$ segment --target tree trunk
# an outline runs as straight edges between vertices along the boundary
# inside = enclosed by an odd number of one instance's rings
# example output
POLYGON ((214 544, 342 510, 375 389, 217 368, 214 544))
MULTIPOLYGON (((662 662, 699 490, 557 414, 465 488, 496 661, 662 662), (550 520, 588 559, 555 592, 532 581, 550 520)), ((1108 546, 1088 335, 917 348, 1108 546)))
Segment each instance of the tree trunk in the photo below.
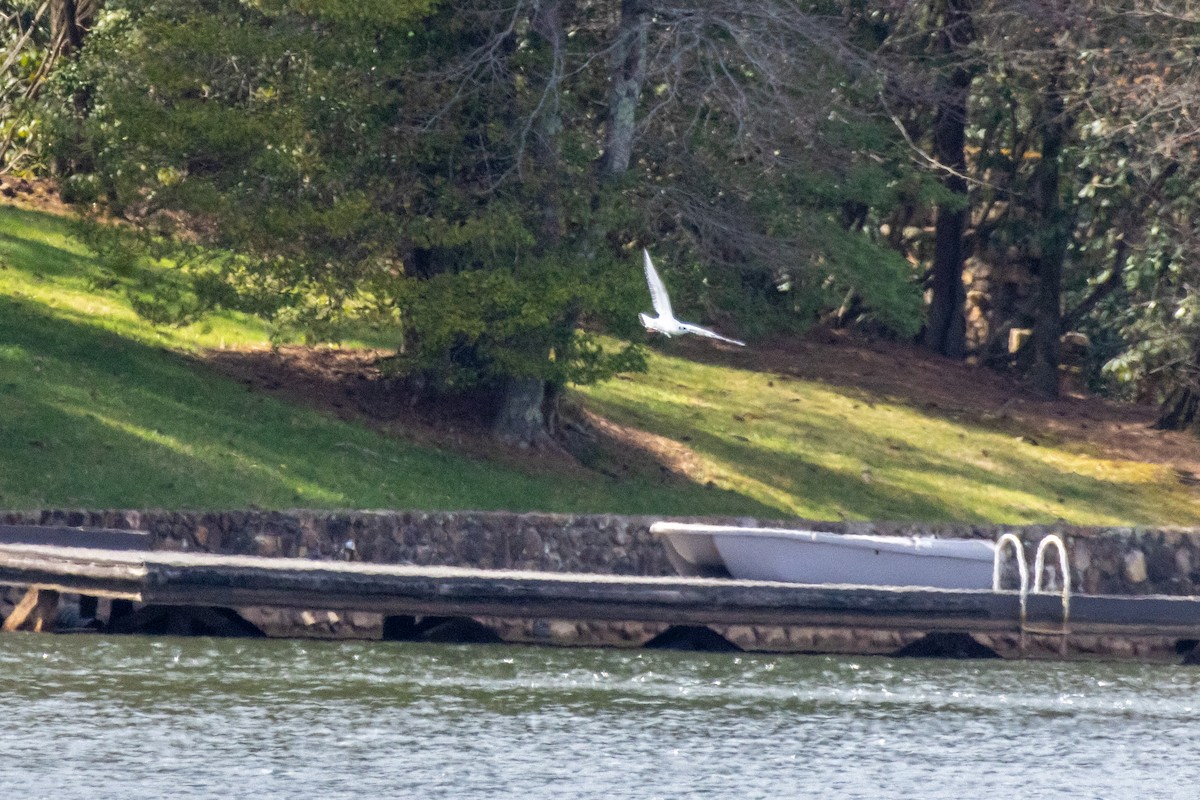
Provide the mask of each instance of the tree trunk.
MULTIPOLYGON (((937 209, 931 302, 928 310, 923 342, 931 350, 953 358, 961 358, 965 352, 965 292, 962 282, 965 255, 964 236, 968 215, 965 147, 968 103, 971 73, 960 61, 942 81, 939 105, 934 125, 934 158, 948 170, 943 180, 947 189, 961 197, 961 201, 953 204, 940 204, 937 209)), ((971 21, 971 0, 947 0, 943 24, 939 36, 939 49, 944 56, 954 58, 974 37, 971 21)))
POLYGON ((1153 427, 1159 430, 1195 430, 1200 432, 1200 393, 1191 387, 1183 387, 1172 392, 1170 397, 1162 404, 1159 415, 1153 427))
POLYGON ((525 449, 546 445, 551 441, 547 426, 547 417, 545 408, 548 398, 545 381, 536 377, 512 376, 504 382, 501 392, 499 406, 492 428, 493 436, 505 445, 525 449))
MULTIPOLYGON (((607 179, 626 173, 631 160, 636 119, 636 109, 645 75, 646 44, 649 20, 646 0, 623 0, 614 49, 612 77, 605 150, 600 162, 601 175, 607 179)), ((550 53, 552 65, 542 109, 534 125, 537 136, 534 156, 543 190, 540 196, 543 236, 538 248, 546 252, 561 244, 562 234, 558 177, 560 173, 562 124, 558 102, 558 81, 562 80, 565 37, 560 0, 544 0, 537 6, 531 21, 533 30, 543 39, 550 53)), ((510 376, 503 384, 499 405, 492 429, 493 436, 506 445, 523 449, 550 445, 553 441, 550 429, 558 394, 557 390, 540 378, 528 376, 510 376)))
POLYGON ((87 34, 101 5, 101 0, 51 0, 51 24, 52 38, 56 44, 61 41, 62 54, 69 57, 81 49, 87 34))
POLYGON ((541 251, 552 250, 560 241, 563 234, 561 208, 561 143, 563 127, 560 99, 566 68, 565 60, 566 32, 563 21, 561 0, 542 0, 536 4, 531 22, 533 30, 544 40, 550 59, 550 71, 546 78, 539 110, 533 124, 535 134, 534 159, 540 188, 539 197, 542 218, 543 238, 539 245, 541 251))
POLYGON ((649 8, 646 0, 622 0, 618 27, 613 47, 611 81, 605 147, 601 163, 601 173, 606 177, 615 177, 626 173, 631 162, 636 124, 636 111, 645 77, 647 47, 649 24, 649 8))
MULTIPOLYGON (((539 208, 541 220, 541 236, 536 249, 544 255, 559 246, 564 235, 560 192, 562 124, 560 94, 565 76, 566 34, 562 13, 562 0, 542 0, 534 5, 530 22, 532 29, 543 41, 548 53, 550 65, 536 117, 531 121, 535 139, 532 150, 533 163, 539 188, 539 208)), ((547 425, 546 403, 555 401, 555 391, 548 392, 546 381, 540 376, 514 374, 506 377, 502 383, 497 413, 492 426, 493 436, 503 444, 524 449, 547 445, 552 441, 547 425)), ((547 343, 544 352, 548 356, 550 348, 547 343)))
POLYGON ((1062 84, 1067 67, 1061 56, 1053 68, 1044 99, 1039 123, 1042 151, 1034 182, 1035 204, 1041 233, 1032 262, 1037 278, 1037 291, 1031 340, 1032 362, 1028 377, 1034 389, 1047 397, 1057 397, 1059 393, 1059 341, 1061 325, 1061 297, 1063 270, 1070 234, 1069 216, 1061 199, 1061 157, 1070 126, 1064 107, 1062 84))

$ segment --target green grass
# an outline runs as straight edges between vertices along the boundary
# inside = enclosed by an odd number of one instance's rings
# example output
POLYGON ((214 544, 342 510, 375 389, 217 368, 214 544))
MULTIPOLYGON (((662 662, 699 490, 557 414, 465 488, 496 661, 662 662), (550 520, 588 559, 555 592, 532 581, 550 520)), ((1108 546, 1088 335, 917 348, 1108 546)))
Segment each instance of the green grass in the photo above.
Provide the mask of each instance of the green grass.
POLYGON ((1180 484, 1169 467, 1109 459, 1039 437, 1037 446, 1015 432, 938 416, 899 403, 817 383, 783 379, 779 376, 706 365, 664 355, 653 355, 648 373, 582 390, 587 405, 608 418, 685 443, 693 450, 699 465, 693 475, 787 513, 817 519, 947 520, 1028 523, 1062 520, 1085 525, 1200 524, 1200 494, 1180 484))
POLYGON ((266 343, 265 329, 252 321, 229 315, 192 328, 156 330, 137 318, 119 294, 92 289, 95 266, 61 219, 0 207, 0 508, 103 507, 221 508, 231 507, 454 508, 572 511, 620 510, 641 513, 770 513, 752 499, 695 485, 663 487, 647 480, 626 481, 533 475, 384 437, 371 430, 278 401, 212 373, 186 354, 204 345, 266 343))
POLYGON ((1021 441, 1018 432, 942 417, 884 398, 778 376, 699 364, 667 355, 652 355, 649 372, 574 391, 581 403, 618 422, 674 440, 692 451, 691 482, 661 482, 656 475, 619 479, 535 473, 414 445, 257 393, 212 372, 192 356, 202 348, 267 343, 267 330, 257 321, 229 313, 183 329, 156 329, 137 317, 119 292, 96 289, 96 264, 62 219, 0 206, 0 508, 91 507, 228 508, 455 508, 644 513, 670 515, 712 514, 862 519, 1043 522, 1061 519, 1080 524, 1200 524, 1199 498, 1164 467, 1105 458, 1042 438, 1040 447, 1021 441))

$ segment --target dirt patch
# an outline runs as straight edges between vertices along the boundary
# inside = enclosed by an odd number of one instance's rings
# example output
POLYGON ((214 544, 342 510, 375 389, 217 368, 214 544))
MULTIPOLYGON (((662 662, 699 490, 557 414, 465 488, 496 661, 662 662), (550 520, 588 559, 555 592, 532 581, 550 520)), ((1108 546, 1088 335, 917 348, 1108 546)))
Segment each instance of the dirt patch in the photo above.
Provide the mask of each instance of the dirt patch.
POLYGON ((424 446, 447 448, 473 458, 494 460, 533 473, 589 472, 565 450, 548 449, 530 452, 500 447, 490 435, 489 422, 492 411, 481 398, 439 398, 434 401, 413 391, 406 382, 389 374, 385 368, 388 351, 296 346, 283 346, 275 348, 210 350, 204 357, 204 363, 250 388, 351 421, 363 424, 385 434, 424 446))
POLYGON ((53 180, 41 178, 33 179, 0 174, 0 204, 9 205, 28 210, 35 210, 66 217, 74 212, 73 207, 63 202, 60 196, 57 185, 53 180))

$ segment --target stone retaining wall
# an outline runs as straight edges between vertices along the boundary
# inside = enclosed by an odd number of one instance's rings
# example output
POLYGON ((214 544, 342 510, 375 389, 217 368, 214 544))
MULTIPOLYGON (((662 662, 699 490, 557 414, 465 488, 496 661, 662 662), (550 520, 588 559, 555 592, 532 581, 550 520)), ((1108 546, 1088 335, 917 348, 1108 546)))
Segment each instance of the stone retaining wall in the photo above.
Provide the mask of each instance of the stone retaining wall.
MULTIPOLYGON (((0 523, 58 525, 144 530, 153 534, 153 549, 378 562, 634 575, 674 575, 661 546, 650 537, 648 527, 660 517, 489 512, 349 511, 255 511, 185 512, 153 510, 120 510, 98 511, 52 510, 28 512, 0 512, 0 523)), ((1095 594, 1200 594, 1200 529, 1088 528, 1062 524, 1031 526, 864 522, 760 521, 745 519, 671 519, 747 525, 784 525, 836 532, 996 539, 1003 532, 1013 532, 1023 540, 1031 567, 1037 543, 1050 532, 1064 537, 1070 553, 1074 591, 1095 594)))

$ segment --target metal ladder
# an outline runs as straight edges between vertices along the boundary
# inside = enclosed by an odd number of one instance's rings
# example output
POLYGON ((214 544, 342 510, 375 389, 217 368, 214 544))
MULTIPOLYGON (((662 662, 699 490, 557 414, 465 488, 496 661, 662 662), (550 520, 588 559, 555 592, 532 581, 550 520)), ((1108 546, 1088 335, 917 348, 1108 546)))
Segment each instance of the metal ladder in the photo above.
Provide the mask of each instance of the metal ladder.
POLYGON ((1060 651, 1065 655, 1067 638, 1069 631, 1071 580, 1068 555, 1063 539, 1058 534, 1049 534, 1040 541, 1036 551, 1033 584, 1030 588, 1029 573, 1023 543, 1014 533, 1005 533, 998 538, 994 554, 992 591, 1001 592, 1002 561, 1006 546, 1011 545, 1014 551, 1020 579, 1019 594, 1020 617, 1019 622, 1021 652, 1025 650, 1027 633, 1060 636, 1060 651), (1042 587, 1046 550, 1057 548, 1059 559, 1059 567, 1062 577, 1061 597, 1062 607, 1062 619, 1060 628, 1034 627, 1029 624, 1027 616, 1027 598, 1030 593, 1039 594, 1049 593, 1042 587))

